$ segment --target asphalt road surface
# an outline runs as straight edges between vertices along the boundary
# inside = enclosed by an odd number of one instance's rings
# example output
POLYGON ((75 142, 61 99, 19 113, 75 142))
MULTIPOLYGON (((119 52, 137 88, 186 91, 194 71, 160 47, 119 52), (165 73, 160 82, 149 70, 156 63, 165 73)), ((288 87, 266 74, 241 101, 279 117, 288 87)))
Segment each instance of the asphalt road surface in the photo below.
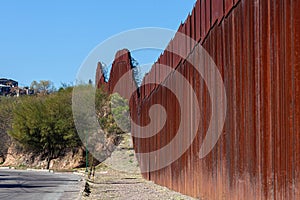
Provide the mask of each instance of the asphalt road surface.
POLYGON ((3 200, 69 200, 73 200, 80 199, 80 192, 82 188, 83 183, 80 176, 69 173, 58 173, 40 172, 28 171, 6 170, 0 170, 0 199, 3 200))

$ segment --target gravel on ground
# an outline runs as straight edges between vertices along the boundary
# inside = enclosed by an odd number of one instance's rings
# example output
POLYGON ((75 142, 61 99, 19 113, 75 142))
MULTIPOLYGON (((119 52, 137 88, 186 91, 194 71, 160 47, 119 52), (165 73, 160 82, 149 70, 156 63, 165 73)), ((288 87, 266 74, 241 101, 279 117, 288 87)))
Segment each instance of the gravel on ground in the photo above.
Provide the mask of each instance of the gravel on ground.
POLYGON ((157 185, 152 182, 144 180, 141 175, 137 174, 128 173, 122 172, 108 168, 103 170, 99 170, 96 173, 94 178, 88 181, 90 188, 91 192, 89 197, 83 197, 84 200, 158 200, 156 199, 165 200, 193 200, 194 198, 189 197, 173 191, 168 189, 168 188, 157 185))

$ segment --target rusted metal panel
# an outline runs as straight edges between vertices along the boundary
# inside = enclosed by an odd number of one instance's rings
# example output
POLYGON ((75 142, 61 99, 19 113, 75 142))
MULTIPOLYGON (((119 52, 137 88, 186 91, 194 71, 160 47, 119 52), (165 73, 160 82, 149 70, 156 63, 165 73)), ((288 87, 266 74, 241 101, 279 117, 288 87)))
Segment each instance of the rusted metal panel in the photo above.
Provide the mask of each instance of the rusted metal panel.
POLYGON ((225 0, 225 15, 226 17, 232 8, 233 6, 233 0, 225 0))
POLYGON ((201 27, 201 33, 200 37, 203 39, 205 38, 207 31, 206 27, 207 29, 206 22, 207 24, 206 15, 206 0, 202 0, 201 2, 200 0, 200 9, 201 17, 201 21, 199 22, 201 27))
POLYGON ((181 38, 177 35, 179 35, 178 31, 175 35, 174 39, 173 40, 174 44, 173 45, 173 53, 174 51, 173 58, 173 64, 175 68, 177 67, 181 59, 181 57, 176 53, 179 52, 180 44, 180 39, 178 38, 181 38))
POLYGON ((145 79, 144 77, 142 84, 141 88, 140 86, 141 95, 141 99, 144 100, 146 96, 145 85, 145 79))
POLYGON ((188 52, 187 39, 188 35, 187 34, 187 24, 185 23, 182 25, 182 29, 181 27, 180 31, 184 36, 185 37, 181 37, 182 42, 181 40, 180 45, 181 43, 180 48, 180 52, 183 57, 183 59, 187 59, 186 58, 188 52))
MULTIPOLYGON (((274 41, 274 48, 273 53, 271 50, 271 62, 273 63, 273 67, 271 69, 271 81, 278 83, 280 87, 272 87, 272 101, 275 103, 271 105, 272 110, 277 112, 273 112, 272 118, 272 127, 274 130, 274 142, 275 146, 280 146, 283 148, 274 148, 274 179, 278 181, 274 181, 274 189, 282 188, 282 192, 281 194, 277 193, 274 194, 274 198, 278 199, 283 198, 282 194, 286 195, 286 181, 282 181, 286 179, 286 160, 281 158, 286 154, 286 138, 282 137, 282 134, 287 135, 286 131, 282 127, 277 125, 282 124, 286 124, 282 114, 285 113, 285 107, 283 103, 288 103, 286 102, 282 102, 282 96, 285 90, 284 85, 282 85, 282 81, 284 81, 285 67, 283 64, 281 69, 280 66, 280 60, 283 61, 281 53, 281 47, 283 50, 281 35, 283 34, 278 33, 279 29, 283 28, 281 24, 280 15, 278 12, 278 4, 276 5, 271 2, 270 6, 272 7, 271 12, 271 21, 273 21, 273 26, 270 27, 271 31, 271 41, 274 41), (279 110, 275 108, 279 108, 283 112, 279 112, 276 110, 279 110)), ((281 13, 285 10, 281 9, 281 13)))
MULTIPOLYGON (((149 152, 160 149, 175 137, 181 120, 179 115, 188 116, 195 116, 194 108, 196 102, 188 100, 192 92, 196 93, 202 115, 196 137, 189 149, 185 151, 181 157, 165 168, 156 171, 143 174, 146 179, 194 197, 208 199, 291 199, 295 200, 300 198, 300 25, 300 14, 297 10, 300 6, 300 1, 286 0, 267 0, 263 1, 245 0, 237 1, 224 0, 224 9, 230 15, 217 17, 214 9, 219 9, 215 0, 211 3, 212 15, 212 21, 207 21, 207 6, 209 1, 202 1, 198 0, 191 16, 186 20, 186 24, 179 27, 178 31, 193 37, 194 29, 198 43, 201 37, 207 37, 201 43, 215 62, 223 79, 227 97, 227 110, 225 123, 222 134, 217 144, 209 155, 203 159, 199 159, 198 154, 210 122, 212 105, 206 83, 203 79, 186 60, 181 59, 166 51, 154 65, 165 64, 173 67, 189 81, 193 89, 183 91, 183 86, 176 82, 174 72, 166 76, 159 70, 151 71, 147 79, 151 79, 151 74, 159 82, 171 83, 183 98, 184 105, 180 105, 174 94, 162 85, 146 88, 147 97, 145 97, 145 87, 140 88, 142 94, 139 99, 136 94, 130 101, 131 116, 143 126, 149 123, 149 110, 153 104, 160 104, 165 107, 168 115, 167 121, 163 129, 154 136, 148 139, 134 138, 134 147, 137 152, 149 152), (217 18, 221 20, 218 24, 213 23, 217 18)), ((157 153, 155 160, 150 160, 157 166, 161 165, 163 159, 182 147, 181 142, 190 140, 193 121, 186 122, 183 118, 183 129, 186 137, 175 145, 172 152, 168 155, 157 153)), ((218 90, 220 86, 216 85, 215 75, 210 68, 205 68, 204 73, 208 77, 207 81, 213 85, 213 90, 218 90)), ((175 49, 181 47, 181 42, 175 34, 167 49, 175 49)), ((162 111, 155 114, 153 130, 161 125, 162 111)), ((198 64, 203 63, 207 65, 208 59, 202 60, 195 55, 192 59, 198 64)), ((119 75, 113 75, 109 84, 113 85, 117 80, 119 75)), ((122 60, 128 58, 122 58, 112 66, 116 66, 122 60)), ((184 53, 191 53, 192 46, 184 53)), ((120 70, 116 73, 123 74, 124 70, 120 70)), ((139 163, 143 169, 145 163, 139 163)), ((183 46, 188 46, 185 40, 183 46)), ((133 133, 141 130, 132 130, 133 133)))
MULTIPOLYGON (((155 79, 157 84, 161 83, 160 82, 160 75, 159 70, 155 70, 155 79)), ((159 67, 159 63, 155 62, 157 63, 154 64, 156 69, 157 68, 159 67)))
POLYGON ((211 0, 206 0, 205 3, 205 12, 206 28, 206 32, 205 36, 207 34, 211 27, 212 26, 211 21, 211 0))
MULTIPOLYGON (((196 19, 195 10, 195 6, 193 10, 190 18, 191 18, 190 30, 191 32, 191 38, 196 41, 197 40, 196 35, 196 24, 195 26, 196 19)), ((191 47, 192 49, 192 46, 191 47)))
POLYGON ((176 39, 177 41, 176 34, 178 33, 176 33, 172 41, 172 62, 173 68, 176 68, 178 64, 177 59, 178 55, 175 54, 177 47, 177 43, 176 39))
POLYGON ((176 59, 177 67, 181 61, 181 60, 185 59, 182 57, 184 49, 185 44, 183 39, 182 34, 184 34, 183 29, 183 24, 181 24, 178 29, 177 33, 175 34, 176 44, 176 51, 174 52, 178 53, 176 52, 180 53, 176 56, 176 59))
MULTIPOLYGON (((173 69, 172 56, 171 58, 172 55, 170 51, 170 47, 168 45, 168 50, 165 52, 166 56, 166 65, 168 65, 168 67, 172 67, 173 69)), ((169 75, 168 73, 167 75, 169 75)))
POLYGON ((265 55, 261 59, 261 64, 265 68, 260 68, 261 84, 262 89, 261 90, 261 98, 262 110, 260 114, 262 131, 261 130, 262 142, 262 160, 263 158, 262 167, 262 184, 262 194, 265 198, 273 196, 272 191, 274 184, 274 180, 272 179, 273 173, 273 164, 274 162, 272 153, 273 149, 273 142, 271 124, 271 88, 271 54, 271 28, 270 30, 271 16, 270 1, 263 1, 261 4, 261 9, 264 9, 264 12, 259 13, 262 14, 261 23, 266 25, 262 27, 261 55, 265 55))
POLYGON ((216 21, 221 22, 222 19, 224 15, 223 0, 211 0, 211 4, 212 16, 212 23, 211 21, 212 25, 216 22, 216 21))
MULTIPOLYGON (((254 174, 255 180, 254 184, 256 189, 255 190, 255 196, 260 197, 262 196, 261 177, 260 174, 262 174, 262 167, 261 150, 262 138, 260 134, 261 130, 261 120, 260 116, 261 104, 261 95, 259 92, 261 87, 261 83, 260 81, 256 81, 255 84, 255 139, 256 143, 255 147, 256 149, 255 153, 256 157, 254 161, 256 165, 256 173, 254 174)), ((255 81, 260 79, 261 56, 262 56, 260 47, 261 37, 261 32, 260 27, 261 21, 260 8, 261 7, 256 4, 254 7, 254 17, 253 21, 254 25, 253 29, 255 34, 254 35, 253 45, 254 47, 254 56, 255 60, 254 65, 255 81)), ((242 21, 240 25, 239 23, 239 27, 242 27, 242 21)), ((240 13, 240 16, 242 16, 242 13, 240 13)))
POLYGON ((165 51, 167 61, 166 65, 167 63, 169 67, 174 68, 173 61, 172 53, 173 45, 173 40, 171 40, 168 45, 165 51))
POLYGON ((185 25, 186 23, 185 29, 185 33, 187 37, 186 40, 186 56, 191 50, 191 39, 189 38, 192 38, 191 31, 191 16, 189 15, 187 19, 185 25))
POLYGON ((161 68, 161 73, 160 71, 161 75, 161 81, 162 83, 165 79, 167 75, 167 73, 166 66, 170 63, 167 63, 167 55, 165 50, 162 55, 160 60, 161 68))
POLYGON ((195 10, 194 8, 195 14, 195 23, 194 21, 193 26, 195 26, 196 34, 196 41, 199 42, 200 42, 201 38, 201 10, 200 1, 197 1, 195 5, 195 10))
MULTIPOLYGON (((148 76, 149 74, 149 77, 150 81, 155 83, 155 76, 154 65, 153 63, 151 70, 150 69, 148 76)), ((155 89, 157 85, 155 84, 151 84, 150 89, 151 93, 154 89, 155 91, 155 89)))
MULTIPOLYGON (((151 73, 153 82, 157 83, 156 82, 155 71, 152 70, 151 73)), ((152 84, 152 88, 154 88, 150 91, 152 92, 159 86, 156 84, 152 84)), ((151 66, 154 67, 154 66, 155 65, 151 66)))
POLYGON ((157 59, 157 63, 159 68, 159 80, 158 78, 159 82, 157 83, 162 83, 164 75, 164 72, 163 67, 161 63, 163 62, 161 62, 162 60, 162 54, 161 54, 158 60, 157 59))
MULTIPOLYGON (((292 6, 291 9, 291 13, 294 13, 291 15, 292 21, 292 42, 294 46, 293 47, 292 61, 293 75, 294 76, 293 83, 293 105, 294 109, 293 114, 293 128, 295 136, 293 145, 294 144, 295 145, 294 150, 294 184, 295 188, 300 188, 300 167, 299 163, 300 157, 300 105, 300 19, 300 12, 297 11, 297 9, 300 5, 300 1, 291 1, 292 6)), ((298 189, 295 192, 295 197, 299 197, 300 195, 300 190, 298 189)))
MULTIPOLYGON (((149 96, 150 92, 150 84, 146 84, 145 87, 145 97, 143 98, 147 98, 149 96)), ((149 76, 145 76, 145 83, 148 83, 149 81, 149 76)))
MULTIPOLYGON (((226 170, 226 148, 225 150, 226 144, 225 137, 224 137, 226 134, 224 128, 220 139, 220 145, 218 149, 219 161, 218 167, 219 165, 219 167, 217 175, 217 185, 220 191, 223 191, 223 193, 228 195, 228 189, 227 189, 229 185, 228 182, 226 170)), ((223 34, 224 30, 223 30, 222 26, 218 26, 217 28, 216 26, 217 31, 216 36, 216 49, 223 49, 223 34)), ((223 53, 217 53, 216 59, 215 61, 218 68, 223 79, 224 79, 224 64, 223 53)), ((224 111, 220 111, 219 113, 220 115, 224 113, 224 111)), ((219 86, 217 86, 217 90, 219 86)))

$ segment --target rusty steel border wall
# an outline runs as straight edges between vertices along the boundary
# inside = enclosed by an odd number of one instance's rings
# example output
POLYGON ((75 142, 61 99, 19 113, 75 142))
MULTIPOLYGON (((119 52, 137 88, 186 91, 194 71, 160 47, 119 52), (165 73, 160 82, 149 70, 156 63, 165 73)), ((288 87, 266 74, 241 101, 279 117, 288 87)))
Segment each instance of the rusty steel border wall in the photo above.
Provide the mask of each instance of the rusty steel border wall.
MULTIPOLYGON (((215 62, 223 78, 227 97, 227 108, 226 119, 222 134, 217 144, 209 155, 202 159, 198 158, 200 146, 203 142, 211 115, 210 97, 205 82, 187 60, 167 50, 181 47, 189 56, 196 49, 187 42, 179 45, 177 39, 177 35, 171 40, 166 50, 158 59, 154 66, 162 64, 172 67, 186 77, 196 93, 199 102, 202 116, 197 135, 189 149, 177 160, 170 165, 160 170, 143 174, 144 178, 177 191, 194 197, 208 199, 300 199, 300 11, 300 0, 198 0, 184 23, 180 25, 178 32, 183 33, 192 38, 205 48, 215 62)), ((130 101, 131 118, 140 125, 146 125, 150 123, 148 113, 150 106, 158 103, 165 107, 168 117, 163 129, 153 137, 147 139, 133 138, 135 151, 145 153, 160 149, 174 138, 180 121, 179 110, 179 104, 172 92, 162 85, 158 84, 148 84, 139 88, 140 95, 134 94, 130 101)), ((104 83, 103 77, 97 77, 99 87, 103 84, 110 93, 118 78, 130 68, 130 54, 124 57, 116 59, 113 65, 114 74, 108 83, 104 83), (123 72, 120 67, 124 68, 123 72)), ((153 68, 143 80, 149 79, 161 83, 172 79, 175 75, 158 73, 153 68)), ((194 115, 193 103, 187 102, 184 106, 184 112, 194 115)), ((191 137, 189 124, 185 124, 184 129, 187 139, 191 137)), ((159 165, 163 156, 158 154, 154 164, 159 165)), ((160 127, 160 113, 157 113, 155 124, 160 127)), ((205 72, 210 76, 210 81, 214 84, 214 78, 209 69, 205 72)), ((182 91, 183 96, 190 96, 192 91, 182 91)), ((140 130, 131 130, 134 134, 140 130)), ((181 148, 179 143, 175 148, 181 148)), ((197 56, 191 59, 197 60, 197 56)))

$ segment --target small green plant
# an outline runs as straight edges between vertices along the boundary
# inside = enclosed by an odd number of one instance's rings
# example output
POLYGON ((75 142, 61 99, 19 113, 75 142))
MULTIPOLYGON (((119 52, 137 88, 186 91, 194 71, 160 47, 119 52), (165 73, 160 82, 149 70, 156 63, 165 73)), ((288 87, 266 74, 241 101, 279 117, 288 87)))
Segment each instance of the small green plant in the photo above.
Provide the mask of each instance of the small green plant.
POLYGON ((28 167, 24 164, 20 164, 20 166, 19 164, 17 168, 20 169, 24 169, 28 167))

